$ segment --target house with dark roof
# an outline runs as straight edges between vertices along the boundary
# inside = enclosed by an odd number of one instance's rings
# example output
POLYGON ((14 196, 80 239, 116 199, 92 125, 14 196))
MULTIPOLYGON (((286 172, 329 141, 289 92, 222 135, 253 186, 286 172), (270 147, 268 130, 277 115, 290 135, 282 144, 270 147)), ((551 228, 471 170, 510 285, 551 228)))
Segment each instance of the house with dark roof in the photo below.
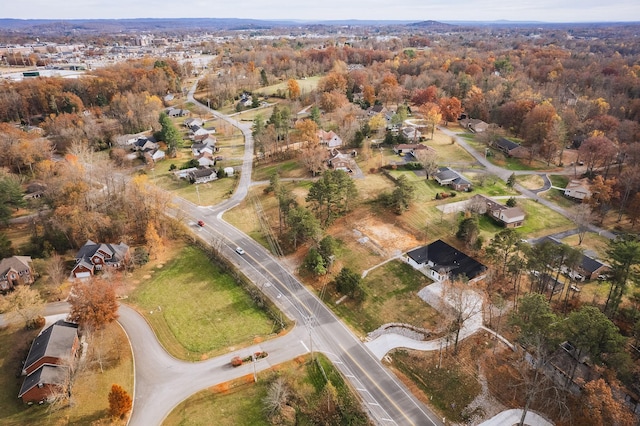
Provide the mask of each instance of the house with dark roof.
POLYGON ((194 170, 188 173, 188 177, 191 183, 197 184, 209 182, 217 179, 217 175, 214 169, 208 168, 203 168, 201 169, 194 170))
POLYGON ((32 261, 30 256, 14 256, 0 260, 0 292, 3 293, 12 289, 17 285, 28 285, 34 283, 34 272, 32 268, 32 261))
POLYGON ((129 257, 129 246, 123 243, 117 244, 98 243, 88 240, 83 247, 81 247, 75 257, 76 263, 71 273, 72 277, 80 279, 90 277, 99 271, 106 267, 117 269, 123 268, 129 257))
POLYGON ((421 151, 430 151, 435 154, 436 151, 432 148, 426 145, 419 143, 415 143, 413 144, 399 144, 394 146, 393 149, 396 154, 401 155, 410 154, 414 157, 416 157, 416 152, 421 151))
POLYGON ((434 175, 434 179, 442 186, 449 186, 458 191, 465 191, 469 190, 472 184, 458 172, 448 167, 441 167, 434 175))
POLYGON ((493 146, 497 149, 503 152, 506 156, 510 157, 521 158, 525 158, 529 156, 529 151, 527 148, 523 147, 517 143, 503 137, 504 138, 500 138, 493 142, 493 146))
POLYGON ((59 320, 42 331, 34 340, 23 366, 22 374, 27 376, 25 379, 18 395, 25 403, 45 401, 54 391, 68 384, 68 378, 80 345, 77 330, 77 324, 59 320))
POLYGON ((477 213, 485 214, 507 228, 514 228, 522 226, 526 216, 526 214, 522 208, 518 206, 510 207, 497 202, 483 195, 477 194, 468 201, 474 204, 474 207, 477 206, 477 213))
POLYGON ((454 279, 461 276, 470 281, 483 279, 487 267, 479 262, 441 240, 437 240, 429 245, 417 248, 406 253, 407 257, 407 262, 416 269, 427 269, 427 275, 436 281, 442 281, 446 279, 454 279))
POLYGON ((68 387, 70 383, 70 369, 65 366, 58 366, 44 365, 25 378, 19 392, 18 396, 25 403, 30 404, 44 402, 51 396, 56 393, 65 391, 68 387))
MULTIPOLYGON (((574 280, 584 282, 584 281, 597 279, 601 275, 605 274, 610 270, 610 266, 584 253, 583 253, 578 263, 571 269, 563 265, 561 269, 562 272, 570 277, 574 280)), ((560 241, 552 237, 545 237, 543 238, 556 244, 565 244, 560 241)))

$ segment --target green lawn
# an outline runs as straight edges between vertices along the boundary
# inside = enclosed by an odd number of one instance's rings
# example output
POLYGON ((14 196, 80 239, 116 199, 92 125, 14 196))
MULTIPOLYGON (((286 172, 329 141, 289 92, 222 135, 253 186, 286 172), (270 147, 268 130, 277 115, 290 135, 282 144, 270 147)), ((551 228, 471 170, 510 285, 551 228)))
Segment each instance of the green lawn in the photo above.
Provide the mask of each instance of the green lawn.
POLYGON ((518 231, 527 238, 535 237, 563 231, 576 227, 572 222, 560 214, 533 200, 525 199, 518 199, 518 205, 522 207, 526 213, 526 218, 524 224, 518 231))
POLYGON ((561 188, 565 188, 569 182, 570 178, 568 176, 564 175, 549 175, 549 179, 551 180, 552 185, 561 188))
POLYGON ((541 197, 546 199, 561 207, 569 209, 574 207, 578 205, 579 203, 568 198, 564 196, 564 191, 555 189, 552 188, 545 192, 540 194, 541 197))
POLYGON ((366 295, 365 301, 359 304, 347 299, 339 305, 331 304, 340 315, 344 319, 363 335, 370 332, 387 323, 396 322, 405 323, 428 329, 433 327, 439 316, 433 308, 417 296, 417 292, 432 281, 406 263, 399 261, 392 261, 370 272, 362 282, 366 295))
POLYGON ((132 304, 139 308, 154 329, 160 341, 171 354, 182 359, 197 360, 224 353, 240 345, 249 345, 256 339, 266 338, 276 331, 276 327, 265 312, 257 307, 246 292, 233 278, 211 262, 204 253, 197 248, 190 246, 182 249, 178 256, 154 272, 151 277, 137 287, 129 299, 132 304))
POLYGON ((252 176, 252 181, 258 181, 269 180, 274 173, 278 172, 281 178, 301 178, 310 177, 309 173, 302 165, 301 161, 298 159, 292 159, 280 162, 264 162, 254 163, 255 167, 252 176))

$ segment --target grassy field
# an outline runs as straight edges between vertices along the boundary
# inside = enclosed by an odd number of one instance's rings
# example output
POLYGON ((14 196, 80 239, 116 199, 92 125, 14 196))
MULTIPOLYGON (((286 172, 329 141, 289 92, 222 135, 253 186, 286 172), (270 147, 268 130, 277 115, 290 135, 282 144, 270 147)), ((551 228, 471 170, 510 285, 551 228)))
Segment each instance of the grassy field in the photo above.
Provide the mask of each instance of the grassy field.
MULTIPOLYGON (((314 76, 301 79, 296 79, 299 86, 301 95, 304 95, 310 92, 316 88, 322 76, 314 76)), ((286 93, 287 89, 287 81, 285 81, 280 83, 265 87, 254 91, 256 93, 266 96, 271 96, 275 94, 279 91, 286 93)))
POLYGON ((543 187, 544 181, 542 177, 536 174, 529 175, 521 176, 517 177, 516 181, 526 189, 535 190, 543 187))
POLYGON ((199 360, 224 353, 240 346, 252 344, 256 339, 269 338, 275 331, 275 326, 264 311, 259 309, 244 290, 237 284, 233 278, 211 262, 198 248, 188 246, 179 250, 176 256, 163 266, 159 267, 136 287, 129 300, 145 317, 150 323, 163 346, 175 357, 188 360, 199 360))
POLYGON ((552 185, 561 188, 565 188, 569 182, 570 181, 570 177, 565 175, 549 175, 549 179, 551 180, 552 185))
POLYGON ((549 190, 539 194, 543 198, 548 200, 561 207, 566 209, 570 209, 578 205, 579 203, 568 198, 564 196, 564 191, 559 190, 551 188, 549 190))
MULTIPOLYGON (((102 345, 105 355, 104 369, 102 373, 97 364, 92 362, 79 372, 72 388, 71 405, 53 411, 48 405, 27 407, 17 397, 23 377, 16 378, 15 372, 19 371, 20 361, 26 356, 30 343, 38 332, 25 330, 21 327, 10 327, 0 331, 0 422, 3 426, 42 425, 85 425, 89 424, 100 425, 112 424, 108 415, 108 394, 113 383, 121 385, 129 394, 133 396, 133 360, 126 334, 116 322, 107 327, 100 338, 94 338, 90 344, 102 345)), ((91 345, 87 359, 91 359, 91 345)))
POLYGON ((273 162, 258 162, 254 163, 254 169, 252 175, 252 181, 264 181, 269 180, 274 173, 279 173, 280 178, 306 178, 311 177, 309 173, 302 165, 298 159, 293 159, 275 163, 273 162))
MULTIPOLYGON (((434 327, 440 315, 433 308, 417 296, 417 292, 432 281, 402 261, 392 261, 370 272, 362 282, 366 295, 365 301, 359 304, 347 299, 339 305, 330 304, 340 315, 344 319, 363 335, 374 330, 387 323, 396 322, 411 324, 415 326, 430 329, 434 327)), ((336 299, 342 295, 335 294, 336 299)))

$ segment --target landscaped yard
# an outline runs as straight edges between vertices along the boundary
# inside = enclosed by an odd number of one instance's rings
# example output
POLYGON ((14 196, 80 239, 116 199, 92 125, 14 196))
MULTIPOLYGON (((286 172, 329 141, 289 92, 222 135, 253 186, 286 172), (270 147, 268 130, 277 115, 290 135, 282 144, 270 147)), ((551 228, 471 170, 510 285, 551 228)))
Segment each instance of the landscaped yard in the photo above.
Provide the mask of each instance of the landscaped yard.
POLYGON ((128 301, 137 307, 151 325, 163 346, 175 357, 188 360, 200 360, 225 353, 239 346, 250 345, 257 339, 265 339, 279 331, 277 327, 265 312, 257 307, 242 287, 230 276, 209 260, 205 254, 196 247, 186 246, 177 251, 176 255, 163 266, 158 266, 153 272, 143 277, 128 301))
MULTIPOLYGON (((47 405, 40 406, 36 405, 29 407, 16 398, 24 377, 15 377, 21 366, 21 362, 27 354, 29 346, 37 331, 28 331, 21 327, 9 327, 0 331, 0 424, 5 426, 40 425, 68 425, 109 424, 108 397, 112 384, 119 384, 133 397, 133 361, 128 340, 124 332, 116 322, 107 327, 101 337, 92 339, 90 344, 103 346, 103 373, 96 362, 90 361, 86 369, 79 371, 72 388, 71 405, 54 411, 47 405)), ((90 354, 87 359, 92 360, 90 354)))

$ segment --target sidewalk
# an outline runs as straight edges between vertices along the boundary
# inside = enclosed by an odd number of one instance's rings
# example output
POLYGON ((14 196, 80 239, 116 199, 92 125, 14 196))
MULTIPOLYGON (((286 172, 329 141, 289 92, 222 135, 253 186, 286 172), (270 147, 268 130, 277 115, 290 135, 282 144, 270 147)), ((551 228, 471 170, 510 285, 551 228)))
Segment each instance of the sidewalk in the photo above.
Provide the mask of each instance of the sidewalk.
MULTIPOLYGON (((490 419, 478 425, 479 426, 511 426, 519 423, 522 415, 522 410, 518 409, 511 409, 502 412, 490 419)), ((553 424, 534 412, 528 411, 525 418, 525 425, 532 426, 553 426, 553 424)))

